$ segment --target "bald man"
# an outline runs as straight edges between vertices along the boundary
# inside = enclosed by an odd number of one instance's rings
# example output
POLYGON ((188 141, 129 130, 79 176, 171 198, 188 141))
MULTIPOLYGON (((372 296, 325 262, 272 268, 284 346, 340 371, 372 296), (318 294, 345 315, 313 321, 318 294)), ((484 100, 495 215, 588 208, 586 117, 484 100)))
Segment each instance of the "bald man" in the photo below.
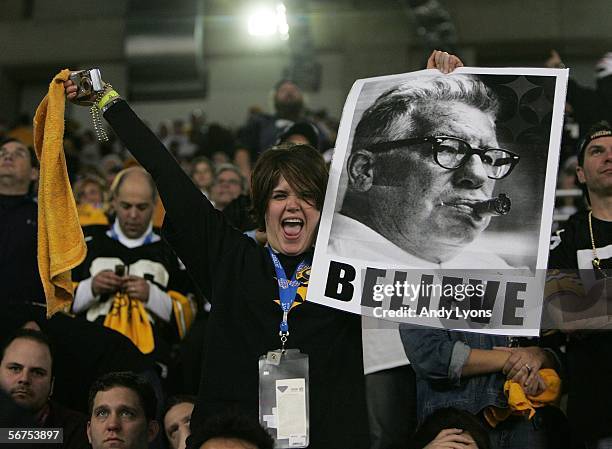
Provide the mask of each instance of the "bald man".
POLYGON ((86 260, 73 272, 73 278, 79 281, 72 310, 76 314, 85 316, 89 321, 104 322, 107 314, 112 310, 113 300, 117 295, 126 294, 130 299, 142 302, 154 327, 154 332, 157 347, 157 335, 155 328, 167 323, 177 329, 172 300, 167 291, 173 290, 186 295, 189 285, 183 268, 169 247, 152 228, 152 218, 158 193, 149 174, 140 167, 132 167, 119 172, 111 188, 111 205, 116 217, 111 226, 88 226, 84 228, 88 249, 86 260))

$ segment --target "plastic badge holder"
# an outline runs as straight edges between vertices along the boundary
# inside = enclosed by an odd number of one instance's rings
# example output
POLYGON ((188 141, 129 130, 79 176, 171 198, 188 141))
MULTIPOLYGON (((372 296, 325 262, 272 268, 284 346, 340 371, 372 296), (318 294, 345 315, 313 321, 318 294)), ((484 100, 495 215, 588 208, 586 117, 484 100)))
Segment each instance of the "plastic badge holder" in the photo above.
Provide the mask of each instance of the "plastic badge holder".
POLYGON ((309 443, 309 369, 308 356, 297 349, 287 349, 283 355, 280 350, 269 352, 259 358, 259 417, 261 425, 275 438, 275 448, 306 448, 309 443))

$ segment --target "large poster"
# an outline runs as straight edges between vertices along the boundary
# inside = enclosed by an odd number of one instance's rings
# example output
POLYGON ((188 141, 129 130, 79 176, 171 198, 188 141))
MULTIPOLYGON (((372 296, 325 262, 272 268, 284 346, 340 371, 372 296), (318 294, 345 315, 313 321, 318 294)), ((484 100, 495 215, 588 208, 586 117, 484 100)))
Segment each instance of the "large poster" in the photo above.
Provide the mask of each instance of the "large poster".
POLYGON ((359 80, 354 84, 344 107, 325 200, 308 291, 307 300, 374 318, 445 328, 509 334, 538 334, 550 235, 568 70, 519 68, 490 69, 461 68, 447 75, 431 70, 359 80))

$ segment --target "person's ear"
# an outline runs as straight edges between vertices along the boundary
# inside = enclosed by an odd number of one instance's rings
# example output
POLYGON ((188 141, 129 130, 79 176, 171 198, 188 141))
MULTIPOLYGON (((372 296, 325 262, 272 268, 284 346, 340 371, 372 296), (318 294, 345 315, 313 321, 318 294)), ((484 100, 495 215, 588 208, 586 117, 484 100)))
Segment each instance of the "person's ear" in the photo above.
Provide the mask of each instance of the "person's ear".
POLYGON ((370 151, 364 150, 358 150, 350 155, 347 164, 347 170, 350 188, 359 192, 368 192, 372 186, 374 173, 373 174, 374 156, 370 151))
POLYGON ((154 420, 152 420, 148 422, 148 427, 147 431, 148 437, 148 441, 151 442, 154 440, 158 433, 160 428, 159 425, 158 421, 154 420))
POLYGON ((87 424, 86 432, 89 443, 92 444, 91 433, 91 420, 89 420, 88 419, 87 424))
POLYGON ((577 178, 580 184, 584 184, 586 183, 586 179, 585 177, 583 168, 581 166, 577 166, 576 168, 576 172, 577 178))

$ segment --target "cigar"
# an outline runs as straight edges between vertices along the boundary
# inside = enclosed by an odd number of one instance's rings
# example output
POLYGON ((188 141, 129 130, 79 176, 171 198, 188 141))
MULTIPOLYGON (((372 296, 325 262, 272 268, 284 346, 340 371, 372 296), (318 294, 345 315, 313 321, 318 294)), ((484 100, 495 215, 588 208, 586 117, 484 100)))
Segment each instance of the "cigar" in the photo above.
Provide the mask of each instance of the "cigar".
POLYGON ((493 198, 488 200, 482 201, 473 205, 473 208, 476 213, 481 216, 499 216, 506 215, 510 211, 511 207, 511 201, 505 193, 500 193, 497 198, 493 198))

